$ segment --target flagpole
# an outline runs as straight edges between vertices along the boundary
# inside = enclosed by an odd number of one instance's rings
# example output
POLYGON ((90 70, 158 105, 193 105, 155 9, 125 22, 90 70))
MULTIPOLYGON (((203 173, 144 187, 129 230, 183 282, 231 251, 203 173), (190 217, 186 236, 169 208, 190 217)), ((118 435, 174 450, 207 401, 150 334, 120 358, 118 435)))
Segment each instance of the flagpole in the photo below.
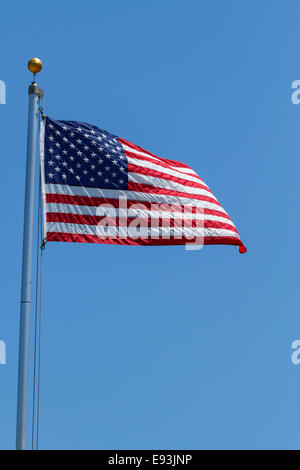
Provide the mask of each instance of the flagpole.
MULTIPOLYGON (((20 322, 19 341, 19 358, 18 381, 17 416, 16 439, 16 450, 22 450, 26 449, 26 428, 27 406, 28 374, 29 341, 30 321, 31 286, 32 278, 32 256, 34 213, 35 176, 36 164, 36 154, 38 123, 39 103, 39 98, 43 98, 43 92, 35 82, 34 80, 29 87, 29 99, 28 122, 27 145, 26 170, 25 191, 24 218, 23 241, 22 273, 21 292, 20 322)), ((42 63, 39 59, 35 58, 28 61, 28 68, 35 76, 42 68, 42 63)))

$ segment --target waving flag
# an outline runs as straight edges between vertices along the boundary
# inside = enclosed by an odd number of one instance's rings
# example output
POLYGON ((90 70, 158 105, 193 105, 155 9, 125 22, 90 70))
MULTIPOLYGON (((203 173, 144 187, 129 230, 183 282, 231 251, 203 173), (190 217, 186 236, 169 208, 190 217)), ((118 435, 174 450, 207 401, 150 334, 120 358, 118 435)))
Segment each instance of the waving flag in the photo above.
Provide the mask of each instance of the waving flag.
POLYGON ((220 244, 237 245, 242 253, 246 250, 232 221, 203 180, 187 165, 183 163, 159 157, 131 143, 95 126, 86 123, 71 121, 57 121, 47 117, 42 122, 40 138, 44 224, 44 233, 47 241, 58 241, 123 244, 130 245, 174 245, 185 244, 189 245, 220 244))

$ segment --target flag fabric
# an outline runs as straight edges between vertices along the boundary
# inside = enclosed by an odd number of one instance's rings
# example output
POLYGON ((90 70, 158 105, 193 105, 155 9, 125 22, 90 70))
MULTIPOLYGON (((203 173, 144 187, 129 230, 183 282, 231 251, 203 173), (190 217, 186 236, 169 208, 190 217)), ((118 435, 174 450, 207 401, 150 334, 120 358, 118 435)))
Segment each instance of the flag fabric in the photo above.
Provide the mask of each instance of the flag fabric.
POLYGON ((227 213, 201 178, 187 164, 159 157, 129 142, 93 125, 75 121, 58 121, 47 117, 42 120, 40 135, 40 150, 43 208, 44 234, 46 241, 103 243, 131 245, 174 245, 187 244, 190 248, 211 244, 238 245, 241 253, 246 251, 235 226, 227 213))

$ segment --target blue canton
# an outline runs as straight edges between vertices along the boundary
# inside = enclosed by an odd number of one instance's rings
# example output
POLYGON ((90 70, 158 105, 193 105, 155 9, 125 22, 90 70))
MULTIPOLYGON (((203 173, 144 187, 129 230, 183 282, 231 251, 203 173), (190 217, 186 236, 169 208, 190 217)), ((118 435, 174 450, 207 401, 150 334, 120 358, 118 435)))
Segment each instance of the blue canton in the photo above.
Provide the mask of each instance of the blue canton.
POLYGON ((89 124, 75 121, 59 121, 53 120, 47 117, 45 129, 45 183, 64 184, 75 186, 93 187, 107 189, 127 189, 128 185, 128 162, 121 144, 117 136, 89 124))

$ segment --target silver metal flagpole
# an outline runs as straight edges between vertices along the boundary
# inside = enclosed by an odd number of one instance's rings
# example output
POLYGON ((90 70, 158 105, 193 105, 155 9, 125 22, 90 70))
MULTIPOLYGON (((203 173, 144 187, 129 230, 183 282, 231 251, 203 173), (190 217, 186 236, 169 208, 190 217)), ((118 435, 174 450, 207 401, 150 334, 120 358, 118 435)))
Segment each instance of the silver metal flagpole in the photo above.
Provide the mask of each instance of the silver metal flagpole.
MULTIPOLYGON (((25 193, 24 220, 23 241, 22 275, 21 290, 20 324, 19 341, 19 358, 18 381, 17 416, 16 441, 16 449, 21 450, 26 449, 26 429, 28 374, 29 341, 30 319, 31 288, 32 276, 32 251, 33 237, 35 180, 36 158, 37 134, 38 126, 39 98, 43 98, 43 92, 34 81, 29 87, 29 105, 28 120, 27 153, 25 193)), ((35 76, 42 68, 42 62, 38 58, 33 58, 28 63, 28 68, 35 76)))

